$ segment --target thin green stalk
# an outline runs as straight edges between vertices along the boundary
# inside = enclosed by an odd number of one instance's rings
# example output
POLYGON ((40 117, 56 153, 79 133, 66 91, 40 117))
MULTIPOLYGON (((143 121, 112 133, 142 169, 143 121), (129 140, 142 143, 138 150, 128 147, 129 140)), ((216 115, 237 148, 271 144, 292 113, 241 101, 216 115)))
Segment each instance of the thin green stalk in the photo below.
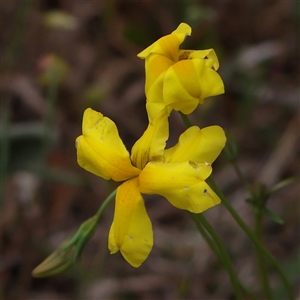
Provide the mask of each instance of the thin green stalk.
MULTIPOLYGON (((192 213, 190 213, 190 214, 198 229, 200 233, 205 240, 208 244, 220 262, 224 265, 226 269, 227 263, 226 258, 225 261, 222 255, 212 239, 211 238, 205 229, 202 223, 200 218, 196 217, 199 215, 192 213)), ((248 295, 250 299, 255 300, 255 296, 240 282, 239 283, 240 287, 243 292, 248 295)), ((239 281, 237 277, 235 281, 239 281)), ((235 273, 232 275, 236 277, 235 273)))
POLYGON ((246 190, 248 190, 249 194, 253 196, 253 191, 251 187, 244 176, 239 167, 236 163, 237 162, 233 161, 232 164, 240 180, 244 186, 246 190))
MULTIPOLYGON (((228 254, 224 245, 219 237, 212 227, 205 218, 202 214, 191 214, 193 219, 195 222, 200 232, 218 258, 224 265, 228 273, 237 299, 243 299, 242 294, 240 288, 241 283, 239 281, 233 268, 228 254), (207 235, 205 230, 210 234, 213 240, 207 235), (214 242, 217 245, 218 249, 216 247, 213 243, 214 242), (203 227, 205 228, 204 231, 203 227)), ((183 121, 188 128, 192 126, 188 116, 180 112, 181 117, 183 121)))
POLYGON ((212 176, 210 176, 208 180, 211 187, 216 193, 220 198, 222 202, 229 212, 239 225, 245 232, 252 241, 257 248, 266 256, 273 265, 277 271, 281 279, 284 284, 287 291, 290 299, 294 299, 293 293, 288 281, 280 266, 277 261, 273 256, 259 241, 254 234, 244 222, 231 205, 223 194, 219 189, 214 181, 212 176))
MULTIPOLYGON (((268 299, 272 300, 273 298, 270 286, 269 276, 268 275, 267 266, 264 254, 259 247, 255 247, 256 256, 257 260, 257 266, 262 286, 264 293, 267 298, 268 299)), ((262 223, 263 215, 262 210, 262 206, 261 209, 255 212, 255 226, 254 233, 261 245, 263 245, 262 240, 262 223)), ((240 180, 252 197, 252 199, 256 199, 256 195, 241 171, 236 161, 232 161, 232 164, 240 180)))
POLYGON ((211 249, 220 261, 222 261, 221 255, 220 255, 219 251, 214 243, 203 227, 203 225, 201 221, 197 216, 196 214, 189 212, 199 231, 202 236, 208 244, 209 245, 211 249))
POLYGON ((44 132, 43 149, 42 153, 43 155, 43 159, 46 159, 45 158, 48 153, 52 140, 52 135, 54 118, 55 108, 55 103, 57 98, 58 86, 59 86, 58 77, 57 71, 55 67, 50 67, 52 68, 50 76, 50 80, 47 93, 47 108, 44 122, 45 134, 44 132))
POLYGON ((300 181, 300 176, 294 176, 296 177, 292 177, 284 180, 278 183, 272 187, 269 191, 270 195, 285 187, 290 184, 294 183, 298 181, 300 181))
MULTIPOLYGON (((290 299, 294 299, 293 293, 288 281, 280 266, 277 261, 273 256, 260 242, 255 235, 243 221, 234 209, 227 200, 226 198, 218 188, 211 175, 208 180, 211 186, 222 201, 222 202, 232 216, 245 232, 249 237, 257 248, 260 251, 264 254, 275 267, 283 282, 289 295, 290 299)), ((191 127, 192 125, 190 121, 187 116, 180 112, 181 117, 183 121, 187 127, 191 127)), ((248 189, 252 196, 252 191, 249 187, 247 182, 243 180, 244 184, 246 183, 247 191, 248 189)), ((240 175, 243 174, 239 171, 240 175)))
POLYGON ((2 120, 0 126, 1 124, 1 131, 0 135, 1 139, 0 144, 1 157, 0 162, 0 207, 2 207, 4 194, 4 186, 6 175, 8 171, 9 153, 10 144, 9 127, 9 121, 10 123, 9 117, 10 107, 8 99, 3 103, 2 109, 3 109, 1 113, 2 120))
POLYGON ((22 45, 25 37, 25 33, 27 29, 26 22, 31 6, 33 3, 33 1, 21 1, 18 3, 18 7, 16 15, 13 21, 13 32, 11 36, 12 38, 11 42, 9 44, 5 53, 4 60, 4 64, 9 68, 14 67, 14 66, 16 62, 23 45, 22 45))
MULTIPOLYGON (((267 267, 264 254, 261 250, 256 247, 256 255, 258 263, 258 268, 259 274, 264 292, 265 295, 268 300, 272 300, 273 298, 272 292, 270 287, 267 269, 267 267)), ((262 221, 263 215, 261 211, 260 211, 255 214, 255 227, 254 231, 257 238, 261 243, 262 245, 262 221)))
POLYGON ((115 197, 116 195, 117 189, 113 191, 104 201, 99 209, 95 215, 95 216, 97 220, 97 222, 99 221, 103 213, 107 207, 115 197))
POLYGON ((222 258, 221 260, 224 264, 229 275, 232 286, 234 290, 235 294, 237 300, 242 299, 240 300, 244 299, 241 292, 240 283, 232 266, 230 258, 225 247, 223 243, 213 228, 202 214, 195 214, 195 215, 199 220, 205 229, 210 235, 213 239, 217 246, 221 257, 222 258))
POLYGON ((192 125, 187 115, 186 115, 181 112, 179 112, 182 119, 187 128, 192 127, 192 125))

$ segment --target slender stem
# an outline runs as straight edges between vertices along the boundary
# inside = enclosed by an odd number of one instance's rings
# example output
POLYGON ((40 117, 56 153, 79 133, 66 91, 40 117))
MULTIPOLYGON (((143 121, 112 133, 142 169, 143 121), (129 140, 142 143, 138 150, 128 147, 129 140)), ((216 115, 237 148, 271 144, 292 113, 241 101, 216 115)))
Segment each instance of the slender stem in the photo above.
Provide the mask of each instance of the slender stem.
POLYGON ((285 187, 290 184, 291 184, 300 180, 300 176, 294 176, 296 177, 292 177, 284 180, 278 183, 271 188, 269 192, 271 193, 269 194, 272 194, 279 190, 280 189, 285 187))
MULTIPOLYGON (((211 175, 208 180, 211 186, 222 201, 224 205, 231 215, 241 227, 249 237, 252 241, 258 250, 262 252, 269 260, 273 264, 281 278, 281 279, 284 284, 289 295, 290 299, 294 299, 293 293, 291 289, 290 285, 286 277, 277 261, 274 257, 260 242, 255 235, 237 213, 227 200, 226 198, 218 188, 211 175)), ((192 125, 190 121, 187 116, 180 112, 181 117, 183 121, 187 127, 191 127, 192 125)), ((252 190, 248 185, 247 181, 244 178, 242 174, 238 168, 238 175, 241 176, 243 182, 251 194, 252 196, 253 192, 252 190)))
POLYGON ((196 214, 190 212, 189 214, 190 214, 198 229, 202 236, 208 244, 209 245, 211 249, 220 261, 222 261, 222 258, 219 252, 219 251, 211 238, 207 233, 203 227, 203 225, 201 221, 197 216, 196 214))
MULTIPOLYGON (((202 223, 202 219, 197 216, 199 215, 192 213, 190 213, 190 214, 198 229, 200 233, 205 240, 207 242, 211 249, 219 260, 224 266, 227 270, 227 260, 223 258, 222 254, 217 247, 205 229, 203 224, 202 223)), ((254 300, 255 296, 242 284, 236 276, 235 272, 233 272, 232 276, 236 277, 236 281, 239 283, 240 287, 244 293, 248 295, 250 299, 254 300)))
MULTIPOLYGON (((261 250, 256 247, 256 255, 258 264, 258 268, 259 274, 264 292, 264 293, 268 300, 272 300, 273 298, 272 292, 270 287, 267 269, 267 267, 264 254, 261 250)), ((254 231, 257 238, 261 243, 262 245, 262 223, 263 215, 261 210, 255 214, 255 227, 254 231)))
POLYGON ((115 197, 117 190, 117 189, 115 190, 106 198, 97 212, 95 216, 96 216, 97 222, 99 221, 103 213, 107 207, 115 197))
POLYGON ((223 243, 213 228, 202 214, 195 214, 195 215, 199 220, 208 233, 210 234, 217 246, 220 254, 221 260, 224 264, 226 268, 230 278, 231 283, 235 293, 236 299, 240 299, 242 300, 243 298, 240 287, 240 283, 233 268, 230 258, 225 247, 223 243))
MULTIPOLYGON (((263 251, 259 247, 255 247, 256 256, 257 260, 257 266, 263 290, 265 295, 268 299, 272 300, 273 298, 270 286, 269 278, 265 258, 263 251)), ((258 241, 263 245, 262 236, 262 225, 263 215, 262 211, 263 209, 263 205, 260 205, 260 209, 257 211, 255 211, 255 224, 254 233, 258 241)), ((257 198, 252 188, 246 179, 235 160, 232 163, 235 170, 240 180, 244 186, 248 191, 253 199, 257 198)), ((263 200, 257 202, 263 202, 263 200)))
POLYGON ((57 97, 58 89, 59 85, 58 78, 58 72, 53 66, 51 67, 49 84, 47 92, 47 106, 46 113, 44 121, 44 129, 43 150, 42 148, 43 159, 44 161, 48 153, 49 149, 52 143, 52 135, 54 118, 56 101, 57 97))
MULTIPOLYGON (((208 180, 211 186, 222 201, 222 202, 232 216, 249 237, 252 241, 256 247, 258 251, 261 251, 269 260, 273 264, 281 278, 284 284, 289 295, 290 299, 294 299, 293 293, 289 283, 286 277, 277 261, 273 256, 260 242, 255 235, 244 222, 237 213, 227 200, 226 198, 218 188, 211 175, 208 180)), ((187 127, 191 127, 192 125, 190 121, 187 116, 180 112, 181 117, 183 121, 187 127)), ((242 174, 238 168, 238 175, 243 177, 243 181, 252 196, 252 189, 248 185, 247 181, 244 178, 242 174)))
POLYGON ((240 180, 244 186, 247 191, 248 189, 248 193, 249 192, 251 196, 253 196, 253 192, 252 188, 249 184, 245 177, 241 171, 239 167, 235 161, 233 161, 232 164, 240 180))
POLYGON ((10 151, 10 137, 9 133, 10 113, 10 107, 8 99, 3 103, 2 107, 1 116, 2 120, 0 126, 1 124, 1 128, 0 137, 1 138, 0 145, 1 154, 0 167, 0 207, 2 207, 4 199, 4 187, 6 175, 7 175, 10 155, 9 149, 10 151))
POLYGON ((220 198, 222 202, 232 216, 252 241, 257 248, 260 249, 269 260, 274 266, 281 278, 282 282, 283 282, 288 293, 290 299, 294 299, 293 293, 289 283, 286 277, 277 261, 269 251, 262 245, 261 244, 254 234, 244 222, 231 205, 223 194, 219 189, 214 181, 212 176, 210 176, 208 180, 210 185, 216 193, 220 198))
POLYGON ((95 215, 84 222, 77 231, 66 244, 65 244, 63 249, 66 249, 73 245, 77 245, 77 249, 74 253, 74 262, 78 256, 79 256, 87 242, 94 234, 99 221, 104 211, 114 198, 117 190, 114 190, 104 201, 100 207, 95 215), (84 238, 81 237, 84 235, 84 238))
POLYGON ((17 11, 15 16, 12 22, 13 27, 13 31, 11 35, 11 40, 4 55, 4 63, 7 67, 12 68, 16 63, 21 50, 22 50, 25 34, 27 28, 26 23, 31 6, 34 2, 30 0, 28 1, 19 1, 17 11))
MULTIPOLYGON (((190 213, 197 226, 200 232, 207 242, 215 254, 225 267, 228 273, 237 299, 243 299, 241 291, 241 284, 238 279, 231 263, 229 256, 225 247, 221 240, 213 228, 205 218, 202 214, 194 214, 190 213), (207 235, 206 231, 209 233, 213 240, 207 235)), ((183 121, 188 128, 192 126, 188 116, 180 112, 181 117, 183 121)))
POLYGON ((187 115, 186 115, 181 112, 179 112, 182 119, 187 128, 192 127, 192 125, 187 115))

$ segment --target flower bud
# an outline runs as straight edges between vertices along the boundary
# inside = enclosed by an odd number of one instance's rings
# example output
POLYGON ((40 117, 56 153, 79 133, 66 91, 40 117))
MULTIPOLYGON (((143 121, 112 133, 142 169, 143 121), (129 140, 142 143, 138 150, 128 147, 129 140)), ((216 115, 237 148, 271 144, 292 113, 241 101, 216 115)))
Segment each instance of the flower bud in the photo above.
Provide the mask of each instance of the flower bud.
POLYGON ((71 237, 66 240, 49 256, 39 265, 32 271, 32 277, 47 277, 55 275, 60 273, 66 270, 73 265, 76 260, 80 255, 83 249, 87 243, 94 233, 98 222, 97 214, 87 220, 83 223, 81 225, 77 232, 71 237))
POLYGON ((32 271, 32 276, 39 278, 52 276, 60 273, 66 270, 74 264, 75 258, 75 251, 76 245, 70 245, 71 237, 65 241, 49 256, 40 264, 32 271))

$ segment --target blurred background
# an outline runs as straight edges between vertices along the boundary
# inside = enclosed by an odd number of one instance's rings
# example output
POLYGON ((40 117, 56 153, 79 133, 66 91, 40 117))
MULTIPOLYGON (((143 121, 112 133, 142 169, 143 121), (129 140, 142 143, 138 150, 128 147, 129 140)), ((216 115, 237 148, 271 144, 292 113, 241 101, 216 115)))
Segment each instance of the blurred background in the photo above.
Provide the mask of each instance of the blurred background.
MULTIPOLYGON (((192 123, 201 127, 217 124, 223 127, 229 137, 235 141, 238 148, 238 164, 251 185, 264 184, 270 188, 283 180, 299 175, 299 1, 279 0, 245 1, 232 0, 222 1, 120 1, 91 0, 81 1, 56 0, 22 1, 1 1, 1 145, 1 274, 3 299, 60 300, 83 299, 235 299, 227 274, 198 232, 188 213, 174 208, 164 199, 157 196, 145 197, 146 207, 154 226, 155 242, 151 255, 139 269, 132 268, 119 254, 110 255, 107 246, 107 238, 113 215, 113 204, 106 210, 95 234, 83 252, 81 261, 64 273, 51 278, 33 279, 30 272, 65 239, 75 233, 81 223, 93 215, 116 185, 86 172, 77 165, 74 141, 81 133, 82 114, 85 108, 92 107, 114 120, 128 150, 147 127, 144 88, 144 62, 136 57, 138 53, 160 37, 170 33, 182 22, 186 22, 193 27, 192 36, 186 39, 182 48, 193 49, 215 48, 220 61, 220 72, 225 84, 226 94, 208 100, 190 116, 192 123)), ((278 224, 266 217, 263 224, 265 245, 279 261, 295 292, 299 298, 299 183, 293 183, 279 190, 270 197, 267 206, 284 220, 284 224, 278 224)), ((222 204, 204 213, 225 243, 239 277, 251 291, 256 292, 260 289, 253 246, 222 204)), ((218 185, 246 223, 252 226, 254 219, 253 208, 244 200, 250 197, 223 153, 214 164, 214 177, 218 185)), ((174 145, 185 127, 177 113, 172 113, 169 145, 174 145)), ((287 299, 286 293, 274 269, 270 267, 271 284, 277 299, 287 299)))

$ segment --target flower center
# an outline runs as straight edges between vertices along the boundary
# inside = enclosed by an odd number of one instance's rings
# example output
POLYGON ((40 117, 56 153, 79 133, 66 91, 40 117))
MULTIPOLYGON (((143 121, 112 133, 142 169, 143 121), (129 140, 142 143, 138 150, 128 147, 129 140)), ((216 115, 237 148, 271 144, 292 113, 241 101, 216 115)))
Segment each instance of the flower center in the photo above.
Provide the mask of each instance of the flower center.
POLYGON ((179 56, 179 61, 182 60, 190 59, 189 58, 189 56, 192 51, 186 51, 182 52, 179 56))

